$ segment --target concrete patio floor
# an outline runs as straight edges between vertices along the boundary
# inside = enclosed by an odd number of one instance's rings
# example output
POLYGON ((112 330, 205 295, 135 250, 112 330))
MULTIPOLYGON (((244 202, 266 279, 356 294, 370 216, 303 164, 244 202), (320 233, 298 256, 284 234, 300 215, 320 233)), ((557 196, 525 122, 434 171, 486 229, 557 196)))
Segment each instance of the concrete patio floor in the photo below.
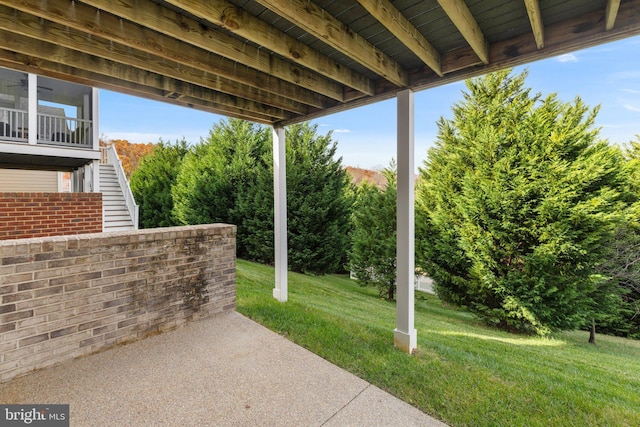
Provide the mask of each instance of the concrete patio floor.
POLYGON ((441 422, 361 379, 347 372, 237 313, 233 312, 192 323, 179 329, 33 373, 0 385, 0 402, 28 404, 70 404, 70 426, 337 426, 445 426, 441 422))

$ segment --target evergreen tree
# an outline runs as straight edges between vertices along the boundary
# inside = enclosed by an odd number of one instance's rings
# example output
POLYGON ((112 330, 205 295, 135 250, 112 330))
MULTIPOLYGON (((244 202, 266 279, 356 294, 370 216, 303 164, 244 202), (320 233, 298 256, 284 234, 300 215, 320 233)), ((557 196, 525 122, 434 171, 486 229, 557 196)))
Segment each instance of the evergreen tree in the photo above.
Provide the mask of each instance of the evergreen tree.
POLYGON ((395 164, 386 169, 382 172, 387 180, 387 185, 384 191, 364 180, 357 189, 352 215, 353 229, 351 237, 352 245, 349 255, 350 261, 350 268, 360 284, 365 285, 377 286, 381 296, 393 301, 396 288, 396 196, 397 190, 395 164))
POLYGON ((246 252, 245 257, 250 260, 265 264, 274 264, 274 188, 272 147, 270 146, 258 161, 255 178, 244 186, 238 189, 237 200, 233 215, 237 220, 238 234, 243 236, 242 244, 246 252))
POLYGON ((583 325, 599 309, 605 312, 617 297, 608 282, 594 272, 604 252, 603 244, 618 224, 624 206, 621 195, 624 178, 620 172, 622 161, 620 152, 597 140, 597 129, 592 128, 598 108, 591 110, 578 98, 572 103, 561 103, 554 94, 543 99, 540 94, 532 95, 524 86, 526 72, 512 77, 508 70, 468 81, 464 101, 453 106, 453 119, 440 118, 437 142, 422 169, 417 195, 418 239, 418 263, 435 280, 437 292, 445 300, 466 306, 489 322, 503 328, 544 333, 557 329, 570 329, 583 325))
POLYGON ((351 206, 350 200, 346 196, 345 190, 349 184, 347 175, 339 159, 334 159, 337 148, 337 142, 332 140, 331 132, 323 136, 317 134, 317 125, 303 123, 290 126, 286 129, 287 153, 287 182, 288 248, 289 264, 292 271, 317 274, 332 273, 343 269, 346 263, 346 255, 348 246, 349 218, 351 206))
MULTIPOLYGON (((241 221, 244 215, 251 215, 251 211, 245 212, 239 210, 236 205, 239 191, 255 180, 262 167, 257 160, 262 159, 270 144, 269 132, 264 128, 243 120, 231 119, 221 122, 213 127, 207 139, 195 147, 185 158, 173 190, 173 196, 175 201, 174 216, 182 224, 226 223, 237 224, 241 221)), ((245 235, 240 227, 237 234, 237 255, 245 258, 247 254, 244 244, 245 235)))
POLYGON ((626 148, 624 152, 626 160, 624 170, 627 174, 627 198, 629 205, 625 212, 624 219, 614 234, 606 243, 607 253, 598 269, 604 276, 609 278, 617 286, 622 297, 622 302, 614 316, 610 316, 598 321, 600 331, 612 334, 636 338, 640 338, 640 136, 636 141, 632 141, 626 148))
POLYGON ((172 215, 173 206, 172 189, 175 183, 182 161, 188 150, 186 141, 184 139, 173 144, 165 143, 161 140, 154 148, 150 155, 143 157, 138 167, 133 171, 130 181, 131 190, 139 207, 139 227, 144 228, 151 228, 172 226, 177 224, 172 215))
MULTIPOLYGON (((174 215, 183 224, 225 222, 237 225, 237 256, 266 263, 273 262, 274 252, 273 217, 273 163, 270 133, 267 129, 239 120, 230 120, 214 127, 208 139, 186 156, 174 189, 175 206, 174 215)), ((321 274, 338 271, 345 264, 349 222, 350 203, 343 190, 349 182, 339 160, 334 159, 337 146, 330 134, 323 136, 317 135, 317 127, 305 123, 287 127, 287 197, 289 265, 293 271, 321 274)))

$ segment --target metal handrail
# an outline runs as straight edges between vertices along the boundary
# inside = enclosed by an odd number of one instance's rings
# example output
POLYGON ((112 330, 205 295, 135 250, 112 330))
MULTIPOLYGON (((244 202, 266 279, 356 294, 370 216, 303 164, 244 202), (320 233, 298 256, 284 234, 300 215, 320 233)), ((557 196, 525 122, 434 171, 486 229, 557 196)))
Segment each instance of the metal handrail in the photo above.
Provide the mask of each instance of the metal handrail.
POLYGON ((117 177, 119 183, 124 195, 126 205, 134 225, 134 229, 138 229, 139 206, 136 204, 127 179, 124 172, 121 161, 118 156, 114 146, 112 144, 107 146, 105 150, 107 155, 108 164, 113 164, 117 177))

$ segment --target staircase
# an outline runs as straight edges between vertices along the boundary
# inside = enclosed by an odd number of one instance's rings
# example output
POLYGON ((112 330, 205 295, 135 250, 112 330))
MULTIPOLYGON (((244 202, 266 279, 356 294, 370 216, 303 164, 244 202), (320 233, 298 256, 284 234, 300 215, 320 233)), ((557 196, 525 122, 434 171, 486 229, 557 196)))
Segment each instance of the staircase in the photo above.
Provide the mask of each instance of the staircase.
POLYGON ((113 164, 100 164, 99 171, 100 190, 103 195, 103 232, 116 231, 134 230, 135 227, 126 205, 123 192, 119 184, 115 169, 113 164))

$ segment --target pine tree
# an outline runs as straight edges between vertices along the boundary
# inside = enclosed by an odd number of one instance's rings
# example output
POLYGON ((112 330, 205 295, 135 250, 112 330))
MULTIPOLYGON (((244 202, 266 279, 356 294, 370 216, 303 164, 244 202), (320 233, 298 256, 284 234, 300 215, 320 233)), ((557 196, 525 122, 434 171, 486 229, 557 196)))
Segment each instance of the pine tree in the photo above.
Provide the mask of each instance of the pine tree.
POLYGON ((346 172, 342 166, 341 158, 336 159, 337 142, 333 141, 331 133, 324 135, 317 135, 317 125, 303 123, 290 126, 286 130, 287 152, 287 197, 289 264, 292 271, 317 274, 333 273, 341 270, 345 267, 348 244, 349 218, 351 203, 346 196, 345 190, 349 183, 346 172))
POLYGON ((624 213, 624 219, 616 231, 606 243, 607 253, 597 269, 617 287, 622 297, 622 301, 614 315, 598 319, 598 324, 600 331, 612 334, 636 338, 640 338, 640 135, 636 140, 631 142, 624 151, 626 161, 624 169, 627 175, 627 192, 626 196, 629 206, 624 213))
POLYGON ((395 166, 392 162, 392 166, 382 171, 387 181, 387 187, 383 190, 365 181, 357 188, 355 201, 352 215, 353 229, 351 237, 352 241, 352 247, 349 253, 351 271, 354 273, 359 283, 378 287, 380 296, 393 301, 396 287, 396 196, 397 190, 395 166))
MULTIPOLYGON (((268 263, 273 262, 274 251, 273 220, 273 165, 270 132, 265 128, 239 120, 230 120, 214 127, 208 139, 196 147, 185 158, 173 192, 175 201, 174 216, 183 224, 223 222, 237 225, 237 255, 243 258, 268 263)), ((324 136, 317 135, 317 127, 305 123, 287 127, 287 197, 289 265, 293 271, 322 274, 339 271, 345 265, 347 252, 350 203, 343 190, 349 182, 339 159, 334 159, 337 146, 330 133, 324 136)))
MULTIPOLYGON (((209 137, 194 148, 185 158, 173 190, 173 196, 175 201, 174 216, 182 224, 226 223, 237 224, 241 221, 245 212, 239 211, 236 205, 239 192, 255 179, 262 167, 257 160, 263 158, 270 145, 269 132, 264 128, 246 121, 235 119, 229 119, 214 126, 210 132, 209 137)), ((238 229, 237 238, 237 255, 245 258, 247 254, 244 244, 245 235, 242 229, 238 229)))
POLYGON ((265 264, 274 264, 274 187, 272 150, 271 146, 256 162, 256 171, 255 178, 242 187, 238 188, 237 201, 232 214, 236 221, 238 233, 241 237, 245 258, 257 262, 265 264))
POLYGON ((155 146, 151 154, 143 157, 139 166, 133 171, 130 182, 132 192, 139 207, 139 224, 141 228, 151 228, 172 226, 177 224, 172 215, 173 205, 172 189, 175 183, 182 161, 188 150, 185 139, 172 144, 161 141, 155 146))
POLYGON ((596 139, 598 131, 592 127, 598 108, 591 110, 577 97, 573 103, 561 103, 554 94, 543 99, 540 94, 533 95, 523 86, 527 73, 511 76, 508 70, 467 82, 464 100, 453 107, 453 119, 440 119, 436 148, 431 149, 422 169, 417 198, 418 236, 418 263, 435 280, 437 292, 445 300, 466 306, 490 323, 506 329, 544 333, 558 329, 570 329, 583 325, 593 314, 594 308, 616 298, 607 283, 594 272, 604 252, 603 244, 615 229, 624 206, 620 192, 624 181, 621 172, 621 152, 596 139))

